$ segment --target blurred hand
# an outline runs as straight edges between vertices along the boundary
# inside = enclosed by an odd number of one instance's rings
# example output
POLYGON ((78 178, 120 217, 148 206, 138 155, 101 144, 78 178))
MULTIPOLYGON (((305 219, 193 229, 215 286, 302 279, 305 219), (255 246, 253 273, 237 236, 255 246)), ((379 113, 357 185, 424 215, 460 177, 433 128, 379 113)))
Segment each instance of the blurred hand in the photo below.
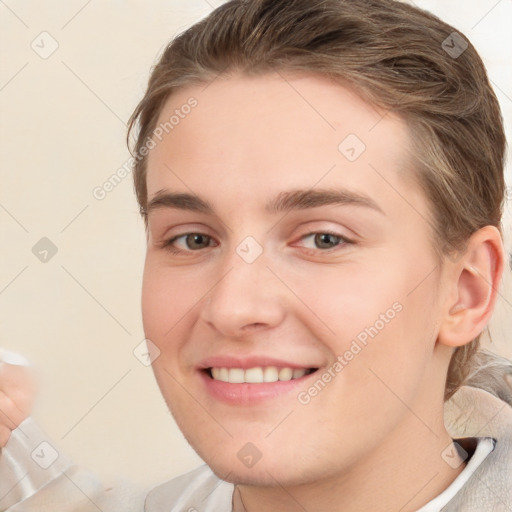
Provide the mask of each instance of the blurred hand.
POLYGON ((20 355, 10 352, 5 352, 0 347, 0 448, 5 447, 12 431, 24 420, 30 415, 36 394, 36 381, 34 372, 27 361, 20 355))

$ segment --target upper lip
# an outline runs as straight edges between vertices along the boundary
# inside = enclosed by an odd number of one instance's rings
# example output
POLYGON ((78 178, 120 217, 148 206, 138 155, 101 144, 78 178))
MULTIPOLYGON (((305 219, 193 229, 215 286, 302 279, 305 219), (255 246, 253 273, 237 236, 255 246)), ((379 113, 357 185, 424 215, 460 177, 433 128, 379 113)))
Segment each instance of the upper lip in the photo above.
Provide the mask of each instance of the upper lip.
POLYGON ((219 355, 215 356, 209 357, 201 362, 198 367, 203 370, 210 368, 236 368, 247 369, 257 367, 265 367, 274 366, 280 368, 305 369, 318 368, 321 366, 307 363, 302 365, 300 362, 293 362, 275 358, 270 356, 258 355, 243 357, 223 356, 219 355))

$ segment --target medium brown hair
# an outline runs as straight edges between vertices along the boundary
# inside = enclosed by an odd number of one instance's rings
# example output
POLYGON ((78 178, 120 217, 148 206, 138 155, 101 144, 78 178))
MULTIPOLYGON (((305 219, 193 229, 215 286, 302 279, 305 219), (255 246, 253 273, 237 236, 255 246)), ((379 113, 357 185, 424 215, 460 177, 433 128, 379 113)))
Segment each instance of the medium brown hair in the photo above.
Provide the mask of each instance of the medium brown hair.
MULTIPOLYGON (((146 168, 147 157, 140 152, 151 138, 164 104, 171 94, 178 89, 210 81, 220 75, 235 72, 252 75, 274 72, 296 72, 328 78, 349 87, 375 106, 400 116, 408 125, 413 141, 414 173, 431 205, 431 223, 435 250, 440 256, 453 255, 460 251, 471 234, 487 225, 500 226, 505 188, 504 167, 505 137, 499 104, 488 80, 484 66, 474 47, 452 27, 428 12, 395 0, 230 0, 170 42, 152 71, 146 93, 130 118, 128 136, 138 126, 134 150, 134 181, 137 198, 144 218, 147 203, 146 168)), ((448 372, 445 397, 449 398, 464 382, 471 369, 470 361, 478 349, 478 337, 470 343, 455 350, 448 372)))

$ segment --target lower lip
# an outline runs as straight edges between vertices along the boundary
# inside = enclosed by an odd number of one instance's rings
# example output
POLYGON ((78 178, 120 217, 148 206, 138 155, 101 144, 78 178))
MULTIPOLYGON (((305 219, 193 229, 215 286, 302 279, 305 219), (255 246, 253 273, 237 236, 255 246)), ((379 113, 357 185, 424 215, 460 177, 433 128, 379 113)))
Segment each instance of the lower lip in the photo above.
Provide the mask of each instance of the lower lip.
POLYGON ((305 380, 317 373, 317 371, 299 378, 286 381, 280 381, 264 383, 230 383, 213 379, 206 371, 199 371, 200 375, 209 393, 215 398, 231 405, 251 405, 281 397, 294 391, 299 392, 300 388, 304 388, 305 380))

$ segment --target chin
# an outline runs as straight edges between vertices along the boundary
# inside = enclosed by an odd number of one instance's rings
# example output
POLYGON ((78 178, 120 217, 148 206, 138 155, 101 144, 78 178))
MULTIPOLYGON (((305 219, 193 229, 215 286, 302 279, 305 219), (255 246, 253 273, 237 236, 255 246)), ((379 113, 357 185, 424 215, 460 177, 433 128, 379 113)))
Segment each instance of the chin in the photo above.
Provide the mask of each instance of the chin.
MULTIPOLYGON (((242 470, 232 470, 226 474, 226 468, 223 468, 222 472, 217 472, 214 467, 210 467, 217 477, 227 482, 237 485, 244 485, 258 487, 274 487, 282 484, 280 480, 278 484, 276 479, 270 473, 263 470, 250 469, 242 470)), ((286 482, 284 485, 288 485, 286 482)))
POLYGON ((244 455, 252 453, 250 447, 243 451, 238 449, 238 443, 228 442, 218 447, 197 446, 197 443, 190 443, 193 448, 218 478, 233 484, 263 487, 274 487, 279 486, 288 487, 309 484, 328 476, 325 465, 319 466, 318 459, 309 460, 299 459, 291 453, 280 453, 278 449, 271 450, 267 448, 261 458, 251 465, 253 461, 249 460, 244 461, 244 455), (237 445, 236 450, 233 444, 237 445))

